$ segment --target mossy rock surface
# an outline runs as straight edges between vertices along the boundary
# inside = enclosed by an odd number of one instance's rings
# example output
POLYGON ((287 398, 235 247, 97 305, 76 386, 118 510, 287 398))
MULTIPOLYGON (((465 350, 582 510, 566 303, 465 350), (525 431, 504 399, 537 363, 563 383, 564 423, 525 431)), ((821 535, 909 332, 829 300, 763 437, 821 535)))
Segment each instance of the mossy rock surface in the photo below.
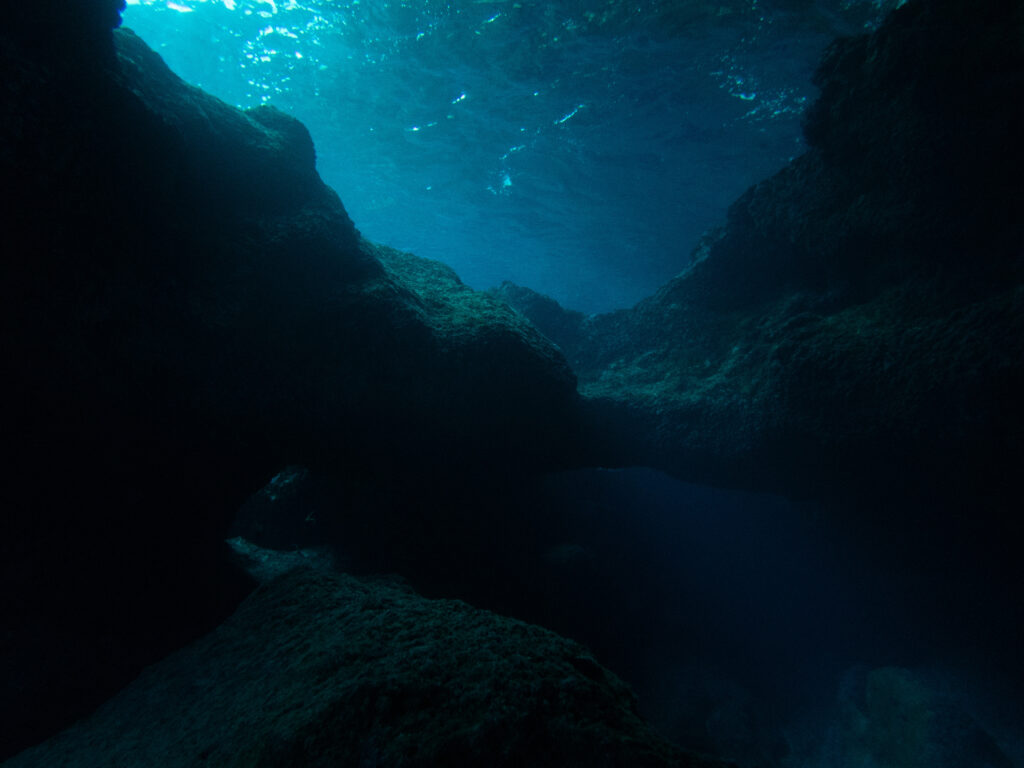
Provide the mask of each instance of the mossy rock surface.
POLYGON ((982 496, 1007 509, 1020 501, 1006 480, 1024 471, 1024 244, 1024 222, 1020 215, 1024 113, 1007 105, 1024 101, 1023 6, 1010 0, 910 2, 893 12, 876 32, 835 41, 824 57, 816 77, 822 95, 809 110, 805 130, 809 149, 774 176, 752 187, 732 205, 724 226, 707 234, 683 272, 633 309, 585 318, 526 290, 506 285, 500 293, 557 342, 576 372, 592 415, 594 463, 652 465, 689 480, 830 500, 895 495, 965 505, 982 496))
POLYGON ((364 581, 321 569, 300 566, 260 587, 215 631, 149 669, 90 718, 5 764, 7 768, 43 765, 80 766, 379 766, 527 766, 653 768, 664 766, 722 768, 726 764, 688 754, 662 740, 636 714, 633 693, 583 647, 543 629, 448 600, 427 600, 388 580, 364 581))

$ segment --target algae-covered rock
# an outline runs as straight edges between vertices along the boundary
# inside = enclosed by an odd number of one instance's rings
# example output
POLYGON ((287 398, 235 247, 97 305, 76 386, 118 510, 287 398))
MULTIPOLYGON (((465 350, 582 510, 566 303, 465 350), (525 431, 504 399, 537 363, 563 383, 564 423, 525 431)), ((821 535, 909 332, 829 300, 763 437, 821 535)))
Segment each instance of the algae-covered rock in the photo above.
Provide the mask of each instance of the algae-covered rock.
POLYGON ((685 753, 662 740, 636 714, 632 692, 579 645, 540 628, 494 615, 455 601, 428 600, 387 581, 368 582, 314 568, 298 568, 267 583, 250 596, 230 619, 208 635, 150 668, 90 718, 6 763, 9 768, 40 765, 173 766, 459 766, 646 767, 667 766, 713 768, 726 764, 685 753))
MULTIPOLYGON (((583 340, 582 328, 587 317, 580 312, 563 308, 554 300, 528 288, 506 281, 490 292, 526 316, 536 328, 563 350, 578 350, 583 340)), ((579 367, 579 360, 569 360, 573 368, 579 367)))
POLYGON ((0 173, 4 179, 2 287, 6 395, 0 408, 11 477, 0 532, 0 572, 4 583, 0 755, 34 741, 107 696, 141 667, 224 617, 249 587, 226 564, 223 541, 237 506, 286 465, 304 465, 359 484, 371 521, 375 492, 387 494, 404 477, 470 476, 496 468, 509 473, 565 461, 576 399, 573 376, 556 348, 498 300, 467 289, 444 267, 378 248, 362 239, 335 193, 319 179, 311 136, 299 122, 268 106, 240 111, 181 81, 134 33, 115 30, 117 0, 20 3, 0 35, 4 96, 0 103, 0 173))
MULTIPOLYGON (((807 114, 808 151, 775 176, 753 187, 732 206, 724 227, 707 235, 680 276, 629 311, 581 319, 563 334, 568 318, 544 309, 538 325, 548 324, 580 378, 580 389, 594 411, 596 462, 652 465, 691 480, 831 499, 926 494, 934 501, 1009 507, 1016 497, 1006 480, 1024 470, 1024 279, 1024 220, 1020 215, 1024 113, 1010 106, 1024 99, 1023 7, 1008 0, 907 2, 874 33, 835 42, 817 72, 822 95, 807 114)), ((536 316, 538 301, 506 289, 503 294, 529 316, 536 316)))

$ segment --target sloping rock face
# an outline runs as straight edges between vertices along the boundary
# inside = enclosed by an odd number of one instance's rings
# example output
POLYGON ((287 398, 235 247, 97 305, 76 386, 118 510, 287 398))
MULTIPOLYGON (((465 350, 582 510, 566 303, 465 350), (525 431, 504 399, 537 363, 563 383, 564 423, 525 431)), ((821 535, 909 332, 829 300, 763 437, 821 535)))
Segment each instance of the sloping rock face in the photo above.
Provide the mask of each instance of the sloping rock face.
POLYGON ((0 35, 0 66, 5 74, 0 112, 0 167, 4 181, 2 291, 6 395, 1 406, 10 479, 0 533, 2 689, 0 755, 30 743, 113 691, 141 667, 224 617, 251 586, 224 564, 222 541, 237 507, 287 464, 303 464, 368 485, 386 478, 400 486, 404 477, 484 472, 493 465, 507 472, 561 462, 576 400, 574 377, 557 349, 505 305, 464 287, 449 269, 363 242, 334 192, 318 179, 313 145, 303 125, 271 108, 237 111, 181 81, 133 33, 116 31, 118 2, 53 1, 12 6, 0 35))
POLYGON ((522 309, 565 350, 592 408, 598 431, 609 430, 599 461, 653 465, 692 480, 830 499, 904 493, 946 503, 1009 506, 1016 493, 1007 480, 1024 469, 1024 329, 1022 152, 1024 79, 1023 10, 1019 2, 912 2, 892 14, 876 34, 837 41, 827 52, 816 76, 822 95, 806 117, 807 152, 774 177, 752 188, 731 207, 727 224, 697 247, 691 265, 653 297, 626 311, 588 318, 537 310, 538 300, 506 286, 499 294, 522 309))
POLYGON ((714 768, 725 764, 688 755, 661 740, 635 714, 635 703, 626 685, 596 663, 584 648, 538 627, 502 618, 455 601, 429 600, 387 582, 367 582, 313 568, 300 568, 280 576, 251 594, 232 617, 210 634, 152 667, 87 720, 5 764, 10 767, 47 765, 170 766, 465 766, 525 766, 653 768, 663 766, 714 768))

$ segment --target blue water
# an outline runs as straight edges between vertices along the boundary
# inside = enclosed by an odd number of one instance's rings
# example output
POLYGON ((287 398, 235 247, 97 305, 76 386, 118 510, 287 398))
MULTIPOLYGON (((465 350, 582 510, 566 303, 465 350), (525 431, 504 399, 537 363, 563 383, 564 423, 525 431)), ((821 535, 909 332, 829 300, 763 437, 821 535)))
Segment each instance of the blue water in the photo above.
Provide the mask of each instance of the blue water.
POLYGON ((552 3, 326 0, 135 0, 124 15, 125 25, 137 31, 183 78, 240 107, 271 103, 303 120, 315 139, 321 176, 338 191, 357 226, 368 238, 453 265, 464 281, 480 289, 511 279, 588 313, 630 306, 682 269, 702 232, 723 222, 726 208, 745 188, 772 173, 801 151, 800 116, 815 92, 809 81, 816 60, 831 38, 873 26, 897 0, 723 0, 717 3, 597 0, 552 3))

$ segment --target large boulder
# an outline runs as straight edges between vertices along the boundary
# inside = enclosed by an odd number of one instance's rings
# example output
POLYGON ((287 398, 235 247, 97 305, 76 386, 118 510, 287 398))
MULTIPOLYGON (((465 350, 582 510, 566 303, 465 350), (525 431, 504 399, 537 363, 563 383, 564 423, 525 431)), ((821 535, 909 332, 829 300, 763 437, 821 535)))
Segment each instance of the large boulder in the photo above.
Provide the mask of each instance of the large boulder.
POLYGON ((525 766, 653 768, 725 768, 726 764, 684 753, 661 739, 635 715, 635 701, 626 685, 598 664, 585 648, 543 629, 475 609, 458 601, 427 600, 394 583, 365 581, 307 566, 288 571, 258 589, 215 631, 150 668, 90 718, 4 764, 9 768, 36 766, 347 766, 525 766))
POLYGON ((0 171, 4 180, 2 290, 6 393, 2 407, 9 484, 0 531, 2 672, 0 755, 31 742, 106 697, 145 664, 225 617, 250 586, 224 562, 223 540, 236 509, 278 470, 292 463, 358 482, 370 505, 360 513, 373 521, 372 483, 388 488, 443 474, 476 476, 496 467, 509 473, 563 461, 576 401, 574 377, 557 349, 503 303, 467 289, 448 268, 369 244, 359 236, 337 195, 318 178, 310 135, 299 122, 268 106, 242 112, 183 82, 134 34, 114 27, 118 2, 18 3, 0 34, 0 68, 5 73, 0 115, 0 171))

